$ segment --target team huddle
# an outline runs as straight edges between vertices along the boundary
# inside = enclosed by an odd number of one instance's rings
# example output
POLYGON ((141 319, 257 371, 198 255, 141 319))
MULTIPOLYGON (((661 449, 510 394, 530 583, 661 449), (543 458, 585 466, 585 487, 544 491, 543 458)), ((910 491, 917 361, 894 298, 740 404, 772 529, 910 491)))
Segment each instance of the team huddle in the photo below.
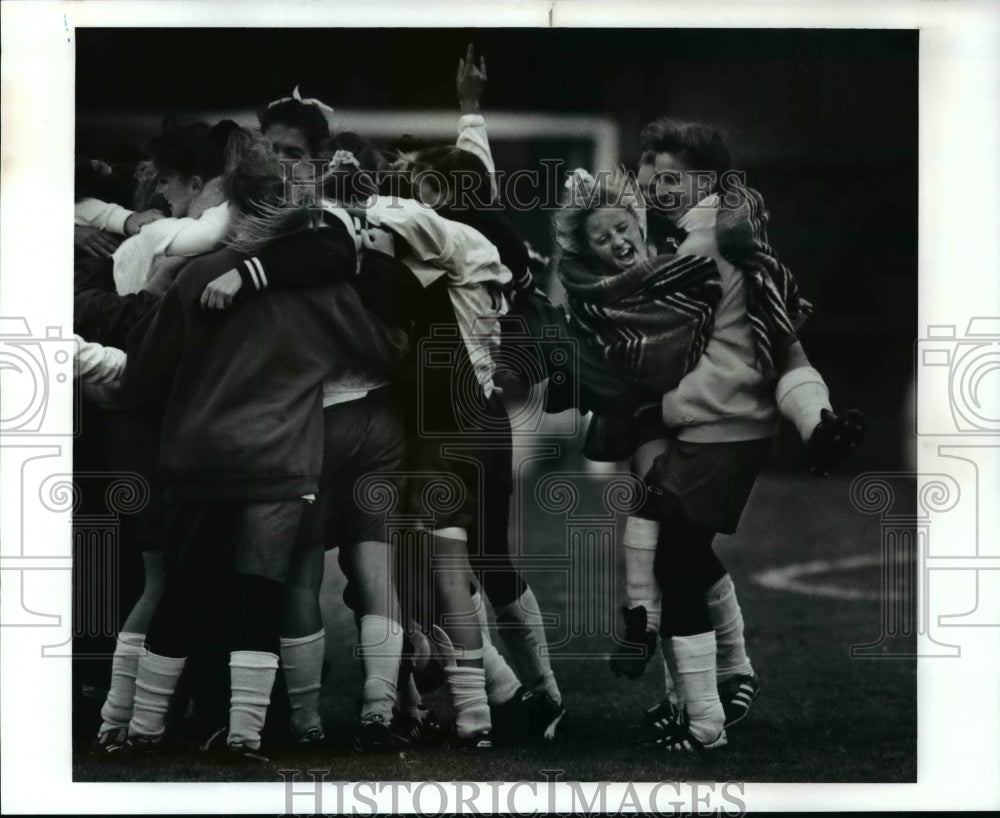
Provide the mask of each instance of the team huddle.
POLYGON ((128 175, 93 157, 78 157, 74 323, 80 389, 102 414, 100 446, 106 469, 140 474, 150 485, 150 503, 129 521, 131 541, 143 552, 144 585, 118 636, 94 754, 114 759, 178 749, 171 737, 189 699, 186 751, 216 751, 250 763, 284 751, 321 750, 327 742, 320 710, 326 638, 320 604, 326 551, 337 549, 363 673, 353 747, 367 754, 445 742, 456 749, 485 750, 499 743, 557 738, 566 707, 548 656, 543 607, 514 562, 508 532, 514 481, 511 405, 533 391, 548 412, 589 412, 584 457, 622 463, 646 487, 620 542, 626 573, 623 640, 609 647, 611 673, 637 679, 660 645, 666 692, 646 713, 649 744, 665 751, 708 751, 728 744, 727 729, 745 718, 762 687, 744 645, 743 620, 733 581, 711 546, 716 534, 735 531, 782 415, 797 427, 814 471, 825 474, 861 442, 865 428, 859 412, 834 413, 825 383, 795 336, 810 308, 767 240, 764 200, 744 184, 718 131, 707 125, 661 118, 645 128, 637 172, 570 174, 552 221, 552 269, 566 295, 556 304, 535 284, 538 258, 503 212, 480 100, 486 73, 470 47, 456 77, 462 114, 455 144, 382 155, 362 135, 330 129, 335 117, 323 103, 294 94, 262 108, 259 132, 224 122, 167 122, 128 175), (572 365, 544 356, 522 372, 503 349, 545 337, 572 339, 572 365), (279 673, 286 693, 279 743, 261 745, 279 673), (447 689, 452 718, 443 726, 422 698, 439 686, 447 689), (491 641, 486 601, 492 606, 508 660, 491 641))

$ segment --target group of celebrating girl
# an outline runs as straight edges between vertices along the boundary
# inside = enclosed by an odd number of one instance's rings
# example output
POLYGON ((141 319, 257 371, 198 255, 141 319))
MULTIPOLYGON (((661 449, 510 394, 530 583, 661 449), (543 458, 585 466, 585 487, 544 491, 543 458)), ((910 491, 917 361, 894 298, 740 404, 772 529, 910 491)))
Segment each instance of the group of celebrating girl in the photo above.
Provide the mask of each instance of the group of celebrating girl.
POLYGON ((595 460, 623 461, 647 488, 642 504, 626 521, 622 543, 626 572, 625 634, 609 662, 614 673, 636 678, 661 644, 667 697, 646 713, 652 744, 669 752, 713 749, 727 744, 726 728, 744 718, 761 688, 743 641, 743 621, 732 580, 711 547, 716 532, 734 532, 781 414, 797 425, 816 471, 826 471, 862 440, 859 413, 834 414, 822 376, 810 365, 794 332, 809 309, 766 239, 763 200, 733 176, 728 148, 713 127, 660 119, 643 131, 639 173, 595 177, 577 169, 553 218, 554 266, 567 300, 556 306, 534 285, 529 249, 499 207, 485 122, 477 109, 486 73, 469 48, 456 79, 462 111, 456 145, 399 154, 387 176, 385 158, 357 133, 331 133, 327 106, 295 93, 264 108, 257 134, 229 122, 166 124, 139 169, 133 209, 99 198, 113 170, 89 161, 78 176, 75 324, 80 388, 103 412, 102 443, 107 468, 139 473, 150 483, 150 502, 131 522, 145 568, 145 587, 119 633, 94 753, 121 758, 168 747, 182 676, 189 679, 198 744, 246 761, 263 759, 261 738, 279 669, 289 702, 281 730, 289 748, 319 750, 325 743, 320 707, 325 647, 320 598, 325 551, 337 547, 364 677, 353 748, 375 753, 442 739, 455 748, 487 749, 497 742, 555 737, 566 710, 550 663, 541 607, 511 556, 508 529, 513 478, 509 387, 545 389, 548 412, 572 408, 592 413, 583 455, 595 460), (574 378, 541 370, 530 383, 502 368, 503 316, 519 315, 535 333, 551 327, 579 342, 574 378), (447 687, 454 723, 442 729, 421 696, 440 683, 447 687), (510 662, 491 641, 484 597, 493 608, 510 662), (429 365, 418 352, 429 340, 447 366, 429 365), (409 536, 398 535, 400 518, 410 519, 409 536))

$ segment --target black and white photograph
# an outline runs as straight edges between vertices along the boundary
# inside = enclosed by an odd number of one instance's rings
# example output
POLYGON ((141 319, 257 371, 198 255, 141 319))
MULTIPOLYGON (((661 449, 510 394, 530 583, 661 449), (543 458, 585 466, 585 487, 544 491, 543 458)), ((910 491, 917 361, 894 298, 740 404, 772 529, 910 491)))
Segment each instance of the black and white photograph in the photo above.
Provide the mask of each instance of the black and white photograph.
POLYGON ((222 4, 93 4, 42 3, 33 26, 67 48, 34 52, 10 30, 32 16, 5 8, 2 373, 5 789, 17 785, 20 811, 279 813, 679 812, 951 806, 913 796, 932 780, 964 781, 957 807, 997 805, 996 760, 1000 561, 993 494, 1000 469, 997 136, 999 31, 975 2, 957 3, 950 23, 939 14, 738 16, 665 2, 621 5, 498 4, 493 17, 468 5, 414 7, 248 3, 246 18, 222 4), (17 755, 36 714, 46 725, 29 743, 52 747, 67 798, 46 809, 44 774, 29 782, 17 755), (58 74, 66 98, 45 98, 45 73, 58 74), (36 87, 8 70, 17 59, 36 87))

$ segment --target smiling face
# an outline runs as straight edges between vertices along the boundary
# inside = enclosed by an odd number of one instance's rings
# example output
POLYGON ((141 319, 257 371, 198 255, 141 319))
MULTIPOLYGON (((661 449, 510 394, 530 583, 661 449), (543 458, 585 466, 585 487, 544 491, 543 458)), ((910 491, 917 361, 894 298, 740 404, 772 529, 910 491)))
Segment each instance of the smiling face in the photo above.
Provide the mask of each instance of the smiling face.
POLYGON ((270 144, 273 154, 280 160, 288 160, 296 162, 292 167, 292 177, 297 181, 312 180, 314 172, 313 167, 306 161, 299 161, 312 158, 308 139, 301 129, 278 123, 274 123, 263 134, 270 144))
POLYGON ((200 177, 194 176, 184 179, 179 173, 168 171, 162 171, 157 175, 156 192, 162 195, 170 207, 170 215, 175 218, 181 218, 187 215, 191 203, 202 187, 200 177))
POLYGON ((619 271, 627 269, 646 259, 647 252, 638 221, 634 215, 623 207, 609 207, 596 210, 587 217, 585 227, 588 247, 602 267, 610 271, 619 271))
POLYGON ((672 220, 676 220, 713 191, 711 174, 692 170, 674 154, 663 152, 652 156, 644 154, 637 176, 637 181, 643 192, 647 206, 672 220))

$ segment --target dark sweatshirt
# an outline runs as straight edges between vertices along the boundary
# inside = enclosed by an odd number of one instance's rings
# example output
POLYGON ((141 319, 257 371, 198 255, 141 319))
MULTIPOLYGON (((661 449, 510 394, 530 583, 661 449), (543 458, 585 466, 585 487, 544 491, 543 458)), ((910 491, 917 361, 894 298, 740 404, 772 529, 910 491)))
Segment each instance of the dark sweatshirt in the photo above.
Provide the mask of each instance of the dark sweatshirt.
MULTIPOLYGON (((204 311, 199 302, 205 285, 226 271, 240 266, 246 257, 226 248, 190 261, 156 309, 147 315, 130 335, 123 396, 133 406, 165 401, 160 466, 169 497, 176 501, 265 501, 291 499, 316 490, 322 462, 321 380, 335 369, 350 368, 389 374, 403 354, 405 341, 389 331, 366 309, 354 287, 339 278, 313 288, 270 293, 267 298, 239 299, 226 311, 204 311)), ((346 274, 354 271, 354 247, 344 230, 344 252, 339 261, 346 274)))

